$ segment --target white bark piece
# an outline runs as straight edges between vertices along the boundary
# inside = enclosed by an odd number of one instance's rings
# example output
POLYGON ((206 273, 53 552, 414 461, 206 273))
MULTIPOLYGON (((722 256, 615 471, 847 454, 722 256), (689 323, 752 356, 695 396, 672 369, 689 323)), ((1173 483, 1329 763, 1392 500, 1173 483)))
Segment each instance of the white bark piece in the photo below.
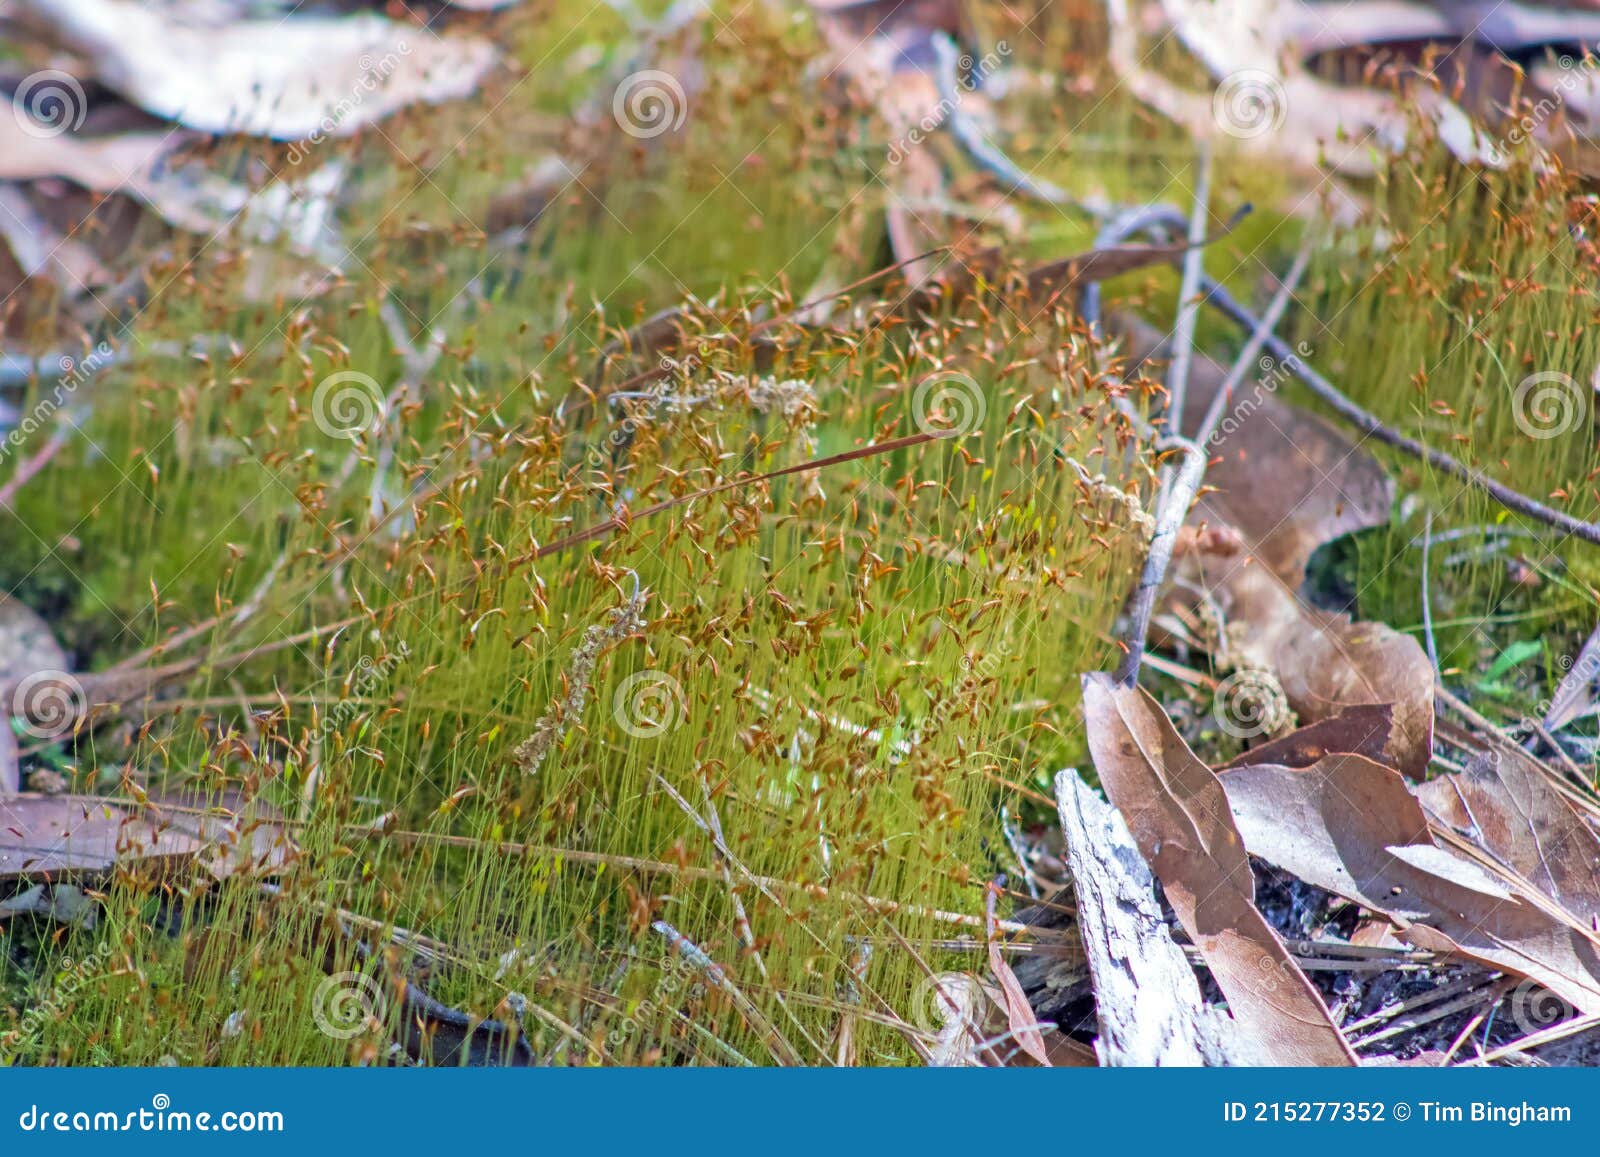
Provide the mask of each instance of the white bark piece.
POLYGON ((1100 1032, 1095 1048, 1103 1066, 1197 1066, 1248 1062, 1233 1054, 1232 1031, 1226 1017, 1212 1012, 1204 1003, 1193 968, 1171 937, 1155 899, 1153 877, 1120 814, 1089 788, 1074 769, 1056 774, 1056 799, 1077 901, 1079 926, 1093 979, 1100 1032))

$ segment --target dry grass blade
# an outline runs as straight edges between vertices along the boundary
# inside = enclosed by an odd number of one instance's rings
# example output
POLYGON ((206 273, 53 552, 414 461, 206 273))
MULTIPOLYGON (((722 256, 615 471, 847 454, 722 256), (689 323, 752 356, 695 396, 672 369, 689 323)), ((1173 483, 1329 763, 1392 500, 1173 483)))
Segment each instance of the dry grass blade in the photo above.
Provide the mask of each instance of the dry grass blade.
POLYGON ((667 940, 677 954, 704 977, 712 986, 723 992, 762 1035, 776 1062, 784 1066, 798 1066, 804 1063, 797 1051, 704 950, 664 921, 655 921, 652 927, 667 940))
POLYGON ((995 910, 999 890, 991 886, 986 893, 986 935, 990 971, 1000 989, 1010 1032, 1024 1051, 1042 1066, 1049 1067, 1051 1063, 1034 1013, 1016 976, 1002 954, 997 932, 995 910))
POLYGON ((799 463, 752 477, 742 477, 659 502, 638 511, 616 516, 584 530, 540 546, 516 561, 523 562, 538 559, 627 528, 633 521, 685 505, 700 499, 744 487, 758 485, 790 475, 821 469, 924 444, 928 442, 957 436, 959 431, 952 429, 914 434, 799 463))

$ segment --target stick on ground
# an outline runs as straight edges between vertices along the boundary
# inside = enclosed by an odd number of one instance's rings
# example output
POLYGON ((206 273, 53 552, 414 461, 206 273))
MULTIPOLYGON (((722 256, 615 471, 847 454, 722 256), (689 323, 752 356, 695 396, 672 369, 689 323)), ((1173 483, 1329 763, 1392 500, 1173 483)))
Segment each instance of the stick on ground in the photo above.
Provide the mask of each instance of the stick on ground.
POLYGON ((1155 899, 1153 877, 1120 814, 1088 787, 1074 769, 1057 773, 1056 794, 1068 865, 1077 899, 1079 927, 1093 980, 1100 1033, 1094 1047, 1103 1066, 1196 1066, 1230 1064, 1231 1023, 1205 1006, 1194 971, 1183 951, 1172 939, 1155 899))

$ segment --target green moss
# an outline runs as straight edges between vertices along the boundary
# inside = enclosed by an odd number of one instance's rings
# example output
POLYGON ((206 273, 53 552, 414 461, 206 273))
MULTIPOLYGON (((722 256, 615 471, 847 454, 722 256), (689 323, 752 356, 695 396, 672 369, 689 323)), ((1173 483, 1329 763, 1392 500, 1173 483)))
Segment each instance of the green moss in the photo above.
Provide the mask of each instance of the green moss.
MULTIPOLYGON (((538 1053, 588 1056, 556 1027, 564 1022, 616 1059, 645 1062, 771 1060, 765 1030, 695 975, 685 982, 651 920, 665 920, 706 950, 809 1062, 833 1057, 842 1014, 855 1015, 862 1061, 897 1063, 914 1057, 893 1019, 932 1017, 924 969, 977 968, 973 954, 934 945, 981 937, 982 883, 992 875, 1001 806, 1082 753, 1076 675, 1101 664, 1135 549, 1117 506, 1084 490, 1068 458, 1141 488, 1082 337, 999 301, 920 326, 877 325, 779 357, 735 343, 677 352, 668 397, 555 417, 592 388, 599 349, 650 310, 698 299, 688 327, 718 334, 803 293, 829 259, 839 212, 878 188, 862 157, 870 124, 824 123, 803 70, 809 41, 750 13, 700 47, 706 81, 684 130, 660 147, 609 148, 513 247, 491 247, 477 227, 489 197, 559 142, 538 123, 595 80, 534 66, 551 12, 514 25, 530 76, 492 99, 470 149, 447 148, 481 108, 410 113, 387 133, 412 166, 372 144, 323 146, 350 166, 356 252, 348 286, 318 298, 240 305, 260 274, 247 253, 214 252, 139 316, 129 342, 143 352, 95 381, 82 436, 22 492, 0 556, 0 576, 25 595, 47 597, 86 668, 103 667, 213 616, 216 624, 172 650, 205 658, 194 677, 67 748, 80 790, 118 790, 128 771, 156 792, 180 787, 220 801, 261 794, 282 809, 300 857, 275 893, 240 875, 221 883, 136 869, 109 885, 101 927, 20 955, 10 1014, 50 1007, 17 1053, 24 1062, 336 1064, 381 1057, 387 1031, 320 1032, 328 973, 377 972, 355 943, 433 945, 425 982, 439 1000, 487 1016, 515 989, 537 1006, 525 1023, 538 1053), (319 388, 335 374, 359 373, 388 396, 404 371, 379 312, 387 292, 412 339, 441 326, 448 348, 379 435, 335 436, 319 388), (706 496, 646 517, 652 503, 953 421, 965 435, 706 496), (94 976, 50 1000, 51 958, 96 952, 94 976), (628 509, 626 529, 537 559, 536 549, 628 509), (638 584, 641 624, 579 658, 638 584), (791 414, 747 396, 764 377, 799 382, 791 414), (515 752, 542 724, 556 739, 530 775, 515 752), (227 340, 203 357, 170 355, 198 333, 227 340), (733 889, 708 832, 708 798, 723 829, 733 889), (735 896, 749 918, 755 950, 742 943, 735 896)), ((607 372, 614 383, 658 363, 624 355, 607 372)), ((871 254, 849 253, 852 276, 870 269, 871 254)))

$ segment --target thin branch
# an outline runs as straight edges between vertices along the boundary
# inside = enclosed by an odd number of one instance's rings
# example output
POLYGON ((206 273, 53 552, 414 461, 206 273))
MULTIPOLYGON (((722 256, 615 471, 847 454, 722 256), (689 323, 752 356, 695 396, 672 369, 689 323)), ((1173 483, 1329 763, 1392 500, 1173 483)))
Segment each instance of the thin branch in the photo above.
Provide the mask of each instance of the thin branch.
POLYGON ((1194 436, 1194 441, 1204 447, 1212 438, 1223 417, 1225 407, 1231 402, 1233 394, 1256 363, 1257 358, 1267 341, 1275 332, 1309 264, 1313 250, 1309 241, 1302 246, 1290 268, 1280 283, 1278 291, 1245 343, 1224 381, 1216 392, 1194 436))
POLYGON ((1422 550, 1422 558, 1421 605, 1425 640, 1427 653, 1437 680, 1440 672, 1440 666, 1435 636, 1431 606, 1430 583, 1430 559, 1432 538, 1433 512, 1431 508, 1426 514, 1422 550))
POLYGON ((1202 143, 1193 206, 1188 228, 1189 247, 1184 257, 1174 338, 1176 347, 1168 369, 1167 430, 1174 435, 1183 435, 1182 424, 1193 354, 1195 330, 1201 303, 1198 296, 1204 274, 1202 245, 1206 232, 1212 166, 1211 151, 1202 143))
POLYGON ((959 75, 959 48, 947 33, 939 32, 931 38, 937 62, 935 74, 941 103, 948 108, 943 125, 975 165, 992 176, 1003 185, 1008 193, 1019 193, 1047 204, 1088 208, 1051 182, 1028 175, 987 137, 975 119, 962 109, 963 91, 959 75))
POLYGON ((66 445, 69 439, 67 430, 58 428, 52 434, 46 445, 33 455, 19 463, 13 477, 0 487, 0 508, 10 508, 17 494, 24 485, 44 469, 66 445))
POLYGON ((1171 562, 1177 535, 1198 492, 1207 462, 1205 453, 1188 439, 1169 437, 1155 444, 1158 450, 1178 449, 1184 453, 1185 461, 1164 491, 1155 517, 1156 523, 1139 581, 1131 600, 1127 629, 1119 641, 1127 648, 1115 674, 1118 682, 1131 686, 1137 679, 1155 602, 1171 562))
MULTIPOLYGON (((1347 397, 1334 384, 1303 362, 1286 342, 1275 336, 1268 338, 1264 348, 1318 398, 1344 420, 1378 441, 1428 463, 1431 467, 1476 488, 1507 509, 1545 523, 1591 544, 1600 545, 1600 525, 1575 518, 1522 494, 1446 454, 1392 428, 1347 397)), ((1209 277, 1202 278, 1202 292, 1206 300, 1242 327, 1253 330, 1261 324, 1254 314, 1236 300, 1221 284, 1209 277)), ((1170 233, 1184 229, 1187 220, 1173 206, 1144 206, 1133 219, 1142 231, 1163 230, 1170 233)))

